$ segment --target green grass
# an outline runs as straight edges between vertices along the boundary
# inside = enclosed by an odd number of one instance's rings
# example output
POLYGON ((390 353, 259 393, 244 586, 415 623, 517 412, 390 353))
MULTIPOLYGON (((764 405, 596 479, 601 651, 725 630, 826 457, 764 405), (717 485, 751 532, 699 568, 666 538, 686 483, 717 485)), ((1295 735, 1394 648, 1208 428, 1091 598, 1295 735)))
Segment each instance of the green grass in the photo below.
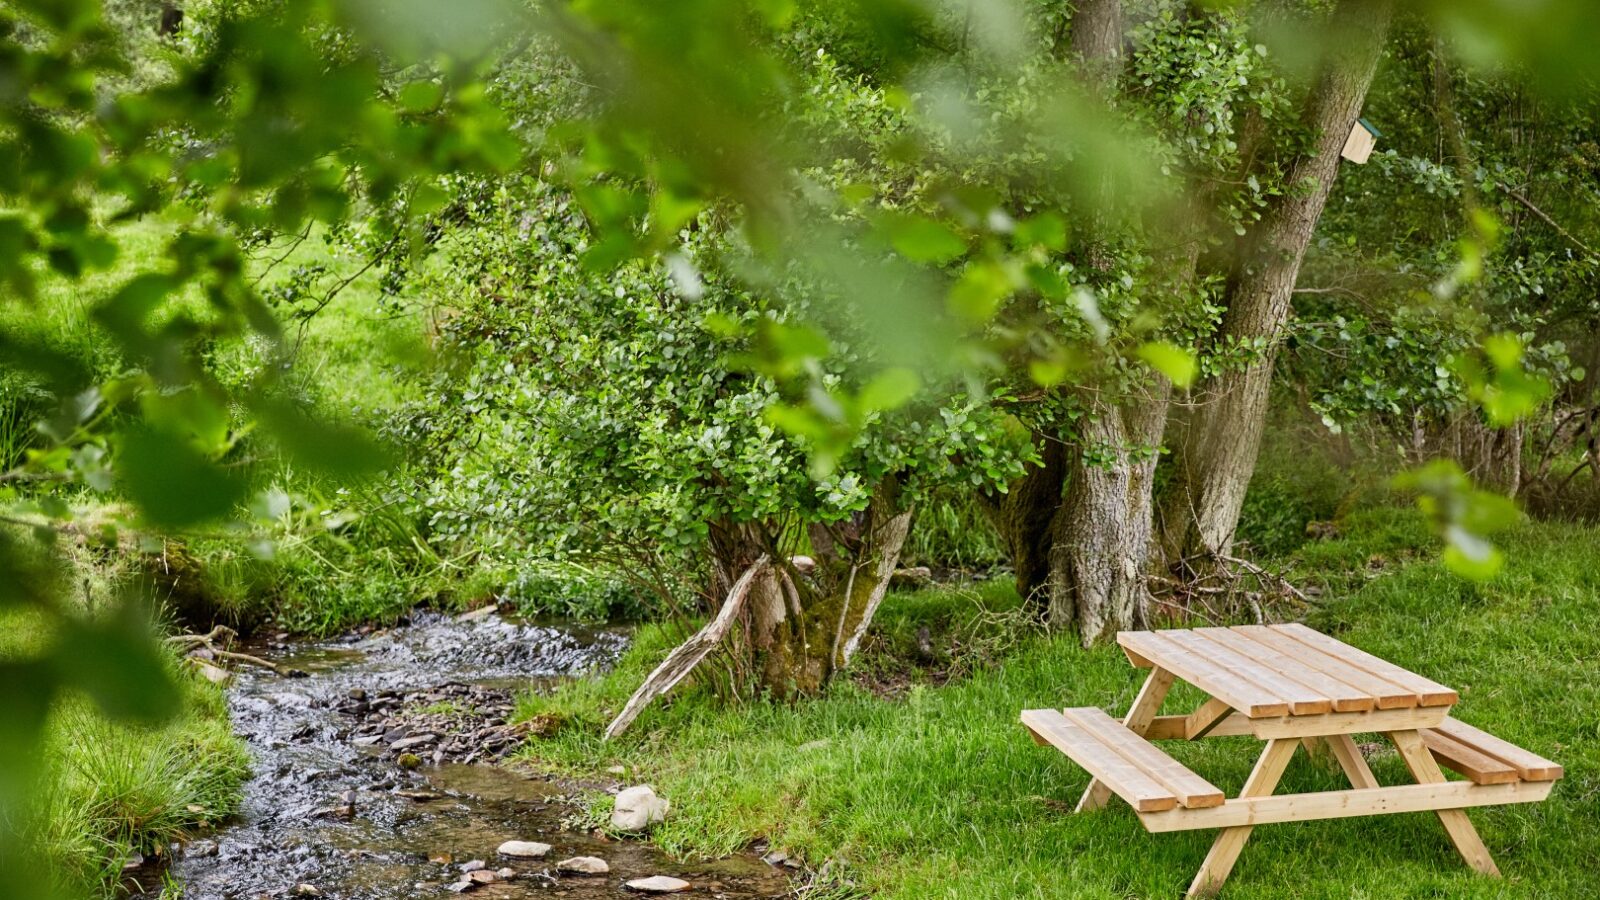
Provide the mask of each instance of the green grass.
MULTIPOLYGON (((585 769, 625 762, 672 800, 675 812, 654 839, 676 853, 718 855, 763 836, 814 864, 837 859, 859 890, 881 898, 1160 897, 1179 895, 1205 855, 1212 833, 1146 834, 1125 805, 1078 817, 1067 813, 1086 783, 1086 774, 1055 751, 1036 747, 1015 723, 1022 708, 1070 705, 1127 706, 1140 678, 1113 647, 1090 651, 1016 627, 972 673, 941 687, 918 683, 885 699, 855 682, 839 683, 821 699, 792 706, 724 706, 693 690, 644 715, 631 732, 610 746, 597 741, 599 727, 677 635, 652 626, 611 676, 523 702, 523 715, 554 714, 571 720, 554 738, 530 745, 527 752, 553 766, 585 769)), ((1228 886, 1229 897, 1594 897, 1592 865, 1600 849, 1600 629, 1600 531, 1570 526, 1530 525, 1508 536, 1509 570, 1488 585, 1464 584, 1417 550, 1431 540, 1415 515, 1381 511, 1348 517, 1345 539, 1303 546, 1295 564, 1302 575, 1320 569, 1339 597, 1314 614, 1313 625, 1461 689, 1460 717, 1564 763, 1568 774, 1545 804, 1476 810, 1471 815, 1507 877, 1498 881, 1476 877, 1461 863, 1429 813, 1273 826, 1256 830, 1228 886)), ((973 601, 934 591, 895 596, 883 609, 884 651, 890 655, 925 623, 943 642, 966 607, 1005 610, 1016 605, 991 586, 973 601)), ((1168 746, 1179 759, 1232 793, 1240 787, 1260 747, 1248 738, 1222 738, 1191 745, 1168 746)), ((1333 764, 1300 754, 1289 767, 1281 791, 1327 790, 1345 786, 1333 764)), ((1393 753, 1372 760, 1384 784, 1409 781, 1393 753)), ((1168 702, 1176 709, 1198 698, 1181 691, 1168 702)))
MULTIPOLYGON (((67 897, 114 897, 123 864, 133 853, 165 852, 167 845, 233 813, 250 763, 243 743, 232 734, 221 689, 191 674, 172 654, 166 655, 168 669, 179 686, 182 700, 180 715, 158 727, 136 727, 107 720, 85 697, 69 695, 59 700, 48 721, 43 749, 44 768, 34 843, 40 875, 67 897)), ((0 662, 35 649, 50 639, 40 616, 27 610, 0 612, 0 662)), ((109 609, 118 590, 120 571, 80 550, 71 554, 75 585, 81 585, 96 609, 109 609)), ((38 896, 54 895, 42 888, 38 896)))

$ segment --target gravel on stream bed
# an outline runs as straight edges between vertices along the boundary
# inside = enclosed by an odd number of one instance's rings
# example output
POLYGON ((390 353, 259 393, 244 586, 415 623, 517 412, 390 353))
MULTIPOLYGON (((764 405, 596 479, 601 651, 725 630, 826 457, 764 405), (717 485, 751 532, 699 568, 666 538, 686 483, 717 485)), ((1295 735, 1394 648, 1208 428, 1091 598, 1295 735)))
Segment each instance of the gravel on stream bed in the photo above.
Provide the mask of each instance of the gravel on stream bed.
POLYGON ((254 671, 240 672, 228 695, 234 726, 253 749, 254 769, 238 819, 177 849, 169 869, 135 868, 127 872, 131 897, 157 899, 166 878, 182 886, 184 900, 271 900, 320 896, 333 900, 389 900, 466 895, 489 898, 567 897, 573 900, 641 895, 627 883, 688 884, 676 897, 768 898, 790 893, 790 873, 749 853, 705 863, 677 863, 646 844, 566 828, 581 793, 619 787, 614 782, 558 780, 502 759, 522 743, 527 725, 508 723, 514 692, 588 674, 610 665, 627 643, 619 630, 559 627, 488 615, 454 618, 422 611, 406 626, 324 642, 276 641, 251 650, 306 674, 298 679, 254 671), (550 847, 543 856, 513 856, 499 852, 512 841, 550 847))

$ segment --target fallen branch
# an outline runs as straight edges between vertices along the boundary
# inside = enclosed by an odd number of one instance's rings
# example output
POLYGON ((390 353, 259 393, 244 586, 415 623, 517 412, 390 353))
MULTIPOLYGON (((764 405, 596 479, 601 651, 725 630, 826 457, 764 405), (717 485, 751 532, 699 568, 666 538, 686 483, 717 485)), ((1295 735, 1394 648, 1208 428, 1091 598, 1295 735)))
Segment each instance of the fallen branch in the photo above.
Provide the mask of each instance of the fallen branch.
POLYGON ((283 668, 267 660, 255 656, 226 649, 231 646, 238 633, 224 625, 218 625, 205 635, 191 634, 181 634, 168 637, 166 641, 180 646, 180 652, 189 653, 202 648, 216 658, 261 667, 280 675, 286 674, 283 668))
POLYGON ((1304 603, 1311 604, 1309 598, 1279 573, 1271 572, 1256 564, 1241 558, 1226 555, 1218 554, 1217 559, 1238 566, 1256 577, 1265 586, 1269 581, 1275 583, 1284 591, 1291 594, 1304 603))
POLYGON ((745 571, 734 585, 715 618, 673 651, 645 680, 630 698, 624 708, 606 729, 603 740, 610 740, 625 731, 643 710, 658 697, 668 692, 690 674, 709 653, 720 644, 745 607, 755 579, 770 570, 770 559, 764 554, 745 571))

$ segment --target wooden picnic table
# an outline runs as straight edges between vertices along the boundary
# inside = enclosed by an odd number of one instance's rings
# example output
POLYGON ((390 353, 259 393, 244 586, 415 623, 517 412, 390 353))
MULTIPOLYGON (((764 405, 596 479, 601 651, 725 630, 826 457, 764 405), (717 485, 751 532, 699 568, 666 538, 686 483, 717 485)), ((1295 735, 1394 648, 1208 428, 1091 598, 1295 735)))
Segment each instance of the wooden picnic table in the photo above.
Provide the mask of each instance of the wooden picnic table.
POLYGON ((1221 828, 1186 895, 1213 896, 1222 887, 1254 826, 1273 823, 1433 810, 1468 866, 1494 877, 1500 872, 1464 810, 1468 807, 1542 801, 1563 773, 1559 765, 1450 717, 1458 692, 1300 624, 1121 632, 1117 640, 1133 666, 1151 671, 1127 714, 1119 721, 1096 707, 1023 711, 1021 720, 1039 743, 1054 745, 1093 775, 1076 811, 1101 808, 1114 793, 1130 804, 1148 832, 1221 828), (1192 740, 1221 735, 1252 735, 1266 743, 1238 798, 1232 798, 1153 745, 1151 740, 1192 740), (1347 790, 1273 796, 1274 789, 1298 745, 1325 743, 1353 786, 1347 790), (1393 742, 1416 784, 1380 786, 1351 735, 1381 732, 1393 742), (1158 715, 1173 680, 1181 678, 1209 695, 1195 710, 1181 715, 1158 715), (1466 778, 1447 781, 1440 762, 1466 778))

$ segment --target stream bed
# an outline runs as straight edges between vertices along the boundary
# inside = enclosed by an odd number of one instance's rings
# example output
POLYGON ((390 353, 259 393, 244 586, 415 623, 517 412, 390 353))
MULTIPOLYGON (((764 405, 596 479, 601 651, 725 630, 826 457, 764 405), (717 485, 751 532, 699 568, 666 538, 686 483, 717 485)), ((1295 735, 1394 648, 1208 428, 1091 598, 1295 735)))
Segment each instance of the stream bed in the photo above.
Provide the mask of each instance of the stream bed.
POLYGON ((184 900, 254 900, 316 896, 339 900, 394 900, 463 896, 490 898, 642 896, 623 885, 628 880, 666 874, 691 883, 678 897, 768 898, 790 893, 790 872, 765 863, 752 852, 712 862, 681 864, 642 842, 618 841, 569 822, 579 810, 576 795, 623 786, 618 781, 556 779, 497 757, 520 745, 522 727, 505 724, 513 692, 590 674, 614 661, 627 642, 620 630, 557 627, 490 615, 454 618, 422 611, 406 626, 327 642, 280 642, 250 649, 305 675, 287 678, 256 670, 241 671, 228 691, 234 727, 251 748, 255 764, 238 817, 178 850, 169 868, 130 870, 135 897, 160 897, 163 882, 180 884, 184 900), (557 873, 556 861, 579 856, 599 857, 609 863, 609 874, 582 876, 557 873), (553 845, 542 859, 511 859, 495 852, 509 839, 553 845), (480 868, 501 876, 463 891, 465 872, 480 868))

